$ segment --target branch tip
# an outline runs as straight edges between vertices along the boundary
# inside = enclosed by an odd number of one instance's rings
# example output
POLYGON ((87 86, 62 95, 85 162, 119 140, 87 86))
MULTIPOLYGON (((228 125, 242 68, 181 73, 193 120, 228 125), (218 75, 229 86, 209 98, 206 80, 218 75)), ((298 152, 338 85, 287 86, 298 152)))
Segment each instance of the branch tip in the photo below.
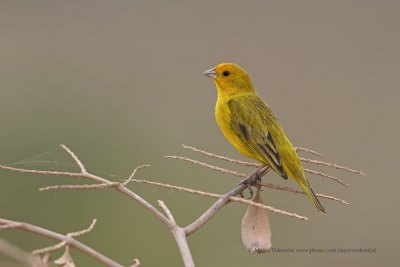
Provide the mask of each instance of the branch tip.
POLYGON ((323 158, 324 156, 320 153, 310 149, 301 147, 295 147, 295 150, 298 151, 306 152, 320 157, 323 158))
POLYGON ((305 158, 299 157, 300 161, 311 163, 319 165, 321 165, 338 169, 356 174, 363 175, 361 176, 366 176, 366 174, 360 171, 356 170, 346 167, 331 163, 329 163, 321 161, 305 158))
POLYGON ((164 202, 165 201, 159 200, 158 201, 159 206, 163 209, 171 223, 174 225, 176 225, 175 219, 174 218, 172 214, 169 209, 164 202))
POLYGON ((59 145, 74 159, 74 160, 79 167, 80 169, 82 174, 87 174, 87 172, 83 164, 82 163, 74 153, 74 152, 71 151, 66 145, 62 144, 59 145))

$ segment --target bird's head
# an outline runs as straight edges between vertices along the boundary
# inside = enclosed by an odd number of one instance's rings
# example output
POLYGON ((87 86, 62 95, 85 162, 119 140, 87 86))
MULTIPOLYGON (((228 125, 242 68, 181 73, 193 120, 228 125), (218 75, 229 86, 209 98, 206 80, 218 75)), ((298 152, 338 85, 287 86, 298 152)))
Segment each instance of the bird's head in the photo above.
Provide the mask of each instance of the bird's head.
POLYGON ((213 79, 216 84, 219 94, 224 95, 230 95, 249 92, 255 91, 254 90, 250 77, 247 72, 237 65, 232 63, 223 63, 211 69, 204 72, 204 75, 208 77, 213 79))

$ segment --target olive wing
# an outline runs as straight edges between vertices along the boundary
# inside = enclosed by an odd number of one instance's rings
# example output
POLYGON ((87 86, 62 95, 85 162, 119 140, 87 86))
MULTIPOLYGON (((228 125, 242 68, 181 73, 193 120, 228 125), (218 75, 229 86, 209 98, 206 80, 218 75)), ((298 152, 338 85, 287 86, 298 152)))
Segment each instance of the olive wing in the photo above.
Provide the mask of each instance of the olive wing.
POLYGON ((241 96, 241 97, 229 100, 228 104, 231 114, 231 118, 230 127, 243 143, 251 152, 254 155, 261 161, 265 163, 281 176, 285 179, 287 179, 287 175, 284 169, 283 170, 281 159, 272 136, 268 130, 268 126, 271 122, 268 116, 274 116, 272 112, 262 99, 258 97, 249 97, 241 96))

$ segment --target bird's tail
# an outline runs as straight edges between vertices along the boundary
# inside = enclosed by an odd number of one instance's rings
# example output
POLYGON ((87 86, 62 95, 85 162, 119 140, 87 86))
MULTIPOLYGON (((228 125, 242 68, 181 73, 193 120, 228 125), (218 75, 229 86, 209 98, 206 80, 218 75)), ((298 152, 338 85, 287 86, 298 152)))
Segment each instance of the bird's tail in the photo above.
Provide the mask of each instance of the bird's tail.
POLYGON ((327 213, 326 212, 324 208, 313 191, 310 186, 305 185, 301 185, 302 188, 305 193, 316 209, 318 211, 323 213, 327 213))

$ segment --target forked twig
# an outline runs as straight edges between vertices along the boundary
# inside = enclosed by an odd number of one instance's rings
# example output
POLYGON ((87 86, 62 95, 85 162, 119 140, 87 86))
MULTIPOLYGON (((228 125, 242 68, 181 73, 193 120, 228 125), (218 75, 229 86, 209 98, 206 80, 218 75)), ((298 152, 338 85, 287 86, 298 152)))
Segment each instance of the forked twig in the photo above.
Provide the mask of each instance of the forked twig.
MULTIPOLYGON (((108 266, 117 267, 123 267, 119 264, 100 253, 78 241, 74 237, 70 235, 63 235, 41 227, 26 223, 9 220, 0 218, 0 224, 5 225, 9 225, 11 224, 19 226, 17 228, 51 238, 62 242, 52 247, 45 248, 41 250, 33 251, 36 253, 43 253, 64 247, 66 245, 73 247, 81 251, 108 266)), ((94 221, 89 228, 83 231, 81 231, 71 234, 82 234, 86 233, 93 229, 95 220, 94 221)))

